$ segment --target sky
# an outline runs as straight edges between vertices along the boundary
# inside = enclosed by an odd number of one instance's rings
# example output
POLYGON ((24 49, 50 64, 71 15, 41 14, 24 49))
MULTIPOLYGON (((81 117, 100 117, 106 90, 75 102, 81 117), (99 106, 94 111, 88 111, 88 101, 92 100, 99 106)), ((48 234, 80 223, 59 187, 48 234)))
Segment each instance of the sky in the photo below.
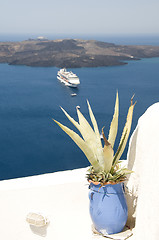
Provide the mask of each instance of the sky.
POLYGON ((38 34, 42 35, 53 34, 57 35, 60 34, 73 34, 82 35, 86 34, 89 35, 94 34, 98 35, 115 34, 150 34, 159 35, 159 0, 77 0, 12 0, 0 0, 0 34, 38 34))

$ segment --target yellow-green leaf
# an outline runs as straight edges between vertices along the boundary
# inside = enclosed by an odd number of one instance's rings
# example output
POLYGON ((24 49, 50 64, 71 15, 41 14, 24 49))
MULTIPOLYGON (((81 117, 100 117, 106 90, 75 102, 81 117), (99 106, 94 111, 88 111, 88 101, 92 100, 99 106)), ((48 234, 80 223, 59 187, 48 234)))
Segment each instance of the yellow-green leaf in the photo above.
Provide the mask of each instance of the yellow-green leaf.
POLYGON ((79 123, 74 120, 65 110, 61 107, 62 110, 66 116, 70 121, 70 123, 71 121, 73 125, 81 132, 79 123))
POLYGON ((133 98, 132 96, 131 103, 131 104, 129 108, 126 121, 122 134, 119 145, 118 150, 120 146, 120 151, 117 150, 118 153, 116 157, 115 155, 116 160, 114 161, 117 163, 121 156, 125 148, 129 135, 131 129, 132 119, 134 107, 136 103, 136 101, 134 105, 133 103, 133 98))
POLYGON ((97 139, 98 141, 101 146, 102 147, 100 135, 97 123, 94 115, 88 100, 87 101, 89 112, 90 117, 94 128, 95 134, 96 132, 97 139))
POLYGON ((118 129, 118 124, 119 108, 119 103, 118 92, 117 90, 116 97, 116 101, 115 105, 113 118, 110 126, 109 134, 108 139, 108 143, 109 141, 113 149, 115 141, 118 129))
POLYGON ((79 117, 80 130, 82 135, 84 139, 91 148, 94 154, 100 163, 102 165, 104 162, 103 154, 101 145, 99 143, 97 137, 95 133, 88 122, 79 110, 77 108, 78 119, 79 117))
POLYGON ((72 130, 55 120, 53 119, 61 128, 64 132, 66 132, 77 145, 84 153, 89 161, 93 167, 95 171, 97 171, 101 170, 101 168, 98 162, 96 157, 92 151, 92 150, 86 142, 76 133, 72 130))
POLYGON ((103 150, 104 156, 104 170, 106 173, 110 172, 111 168, 112 168, 113 158, 114 152, 110 144, 109 145, 105 145, 103 150))
POLYGON ((107 173, 111 171, 112 166, 113 162, 113 158, 114 152, 112 147, 111 144, 110 144, 105 136, 103 128, 102 127, 102 132, 103 138, 105 143, 103 151, 104 155, 104 171, 107 173))
POLYGON ((94 115, 88 100, 87 101, 89 112, 90 118, 92 122, 94 129, 95 135, 96 133, 97 145, 97 151, 98 151, 97 155, 100 156, 102 157, 98 157, 99 159, 100 164, 102 165, 104 164, 103 159, 103 153, 101 139, 97 123, 94 115))

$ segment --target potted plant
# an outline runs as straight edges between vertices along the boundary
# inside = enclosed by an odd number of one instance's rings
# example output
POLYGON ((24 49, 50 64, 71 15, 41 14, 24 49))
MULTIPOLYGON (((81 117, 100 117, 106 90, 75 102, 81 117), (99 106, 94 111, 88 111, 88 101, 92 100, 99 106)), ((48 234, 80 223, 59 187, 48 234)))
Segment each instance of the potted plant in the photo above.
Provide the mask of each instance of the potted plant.
POLYGON ((105 136, 103 128, 102 130, 102 134, 104 141, 104 146, 102 146, 101 136, 98 129, 97 123, 89 103, 87 100, 90 118, 93 126, 93 129, 78 108, 77 112, 79 123, 74 120, 63 108, 61 108, 67 117, 74 125, 78 129, 82 136, 81 137, 76 133, 60 123, 54 120, 73 140, 84 153, 89 161, 91 165, 87 178, 89 182, 89 186, 90 190, 89 194, 90 204, 90 213, 95 229, 100 233, 104 235, 117 233, 122 231, 126 223, 127 219, 127 206, 123 188, 124 188, 124 181, 127 175, 132 172, 126 168, 121 166, 120 158, 125 148, 127 142, 131 127, 134 106, 133 102, 133 98, 132 96, 130 108, 129 106, 126 122, 122 134, 118 148, 115 154, 114 153, 113 148, 117 133, 118 127, 119 104, 118 93, 117 91, 113 118, 110 127, 108 139, 105 136))

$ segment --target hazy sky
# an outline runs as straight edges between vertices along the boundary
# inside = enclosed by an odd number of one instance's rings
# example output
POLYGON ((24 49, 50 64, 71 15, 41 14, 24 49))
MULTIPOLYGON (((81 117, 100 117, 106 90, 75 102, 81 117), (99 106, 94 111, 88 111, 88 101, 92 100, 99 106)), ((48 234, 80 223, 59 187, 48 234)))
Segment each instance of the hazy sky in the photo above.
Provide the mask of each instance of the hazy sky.
POLYGON ((44 35, 49 34, 100 34, 104 35, 109 34, 159 34, 159 0, 77 0, 11 0, 0 0, 0 34, 4 34, 17 33, 21 34, 26 33, 32 33, 44 35))

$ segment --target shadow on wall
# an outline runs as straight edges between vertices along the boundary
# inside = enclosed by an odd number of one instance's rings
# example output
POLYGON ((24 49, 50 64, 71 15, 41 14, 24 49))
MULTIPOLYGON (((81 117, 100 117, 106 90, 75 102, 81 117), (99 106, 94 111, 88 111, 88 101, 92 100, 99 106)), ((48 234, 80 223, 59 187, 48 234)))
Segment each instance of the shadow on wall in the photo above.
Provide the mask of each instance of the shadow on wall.
MULTIPOLYGON (((125 188, 126 198, 128 206, 128 219, 127 224, 130 228, 134 228, 135 227, 136 215, 136 210, 138 195, 138 185, 133 185, 135 182, 134 178, 136 177, 134 172, 130 175, 129 175, 125 188)), ((127 159, 129 159, 128 164, 128 169, 133 171, 133 168, 136 156, 136 148, 138 132, 138 126, 134 131, 130 139, 129 146, 128 154, 127 159)))
POLYGON ((31 225, 30 226, 31 231, 35 234, 40 236, 45 237, 47 236, 47 231, 48 223, 47 225, 40 227, 35 226, 31 225))

